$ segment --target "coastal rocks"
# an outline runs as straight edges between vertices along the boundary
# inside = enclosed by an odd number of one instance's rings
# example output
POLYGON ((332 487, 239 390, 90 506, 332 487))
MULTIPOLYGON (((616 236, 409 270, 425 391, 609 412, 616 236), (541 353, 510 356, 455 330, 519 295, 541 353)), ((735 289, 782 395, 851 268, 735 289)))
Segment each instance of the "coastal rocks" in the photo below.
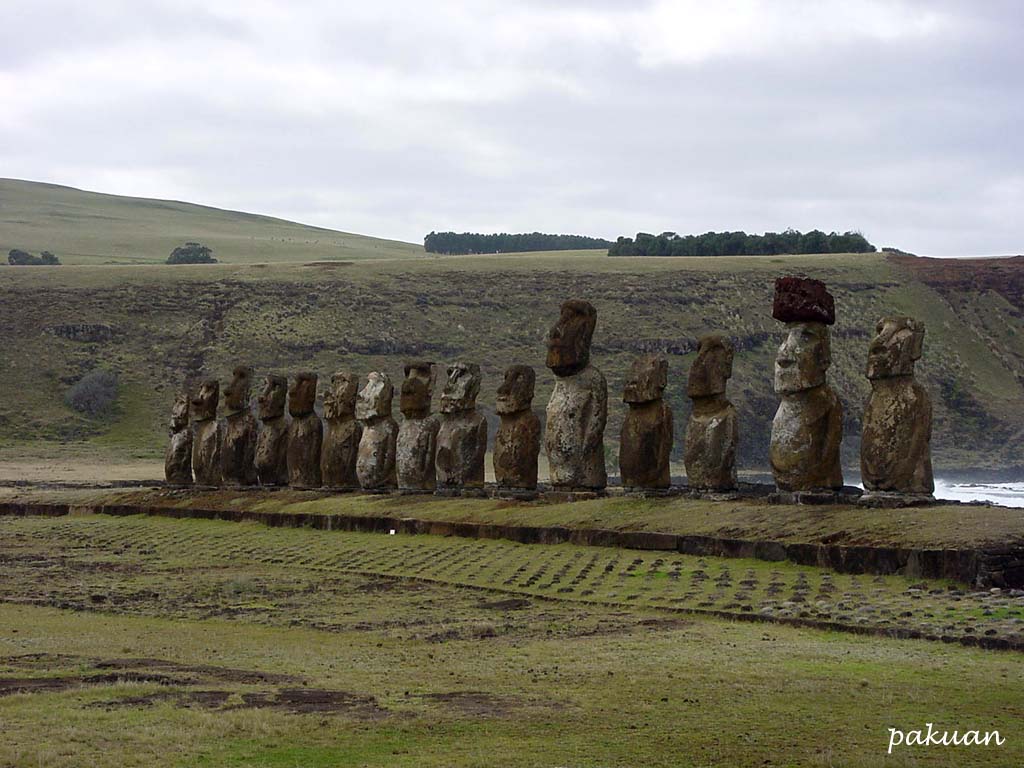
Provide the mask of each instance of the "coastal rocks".
POLYGON ((386 491, 395 489, 397 485, 396 462, 396 446, 398 426, 392 416, 393 385, 386 373, 372 371, 367 378, 367 382, 359 393, 356 408, 356 416, 362 423, 363 429, 358 448, 356 472, 361 489, 373 491, 386 491))
POLYGON ((622 484, 627 489, 668 489, 671 483, 669 459, 673 442, 673 414, 662 396, 667 385, 668 364, 666 359, 654 356, 643 356, 635 361, 624 389, 623 400, 629 407, 621 429, 619 461, 622 484))
POLYGON ((324 432, 320 458, 321 478, 323 486, 339 490, 352 490, 359 487, 356 471, 358 448, 363 428, 355 418, 358 378, 353 374, 346 372, 337 372, 331 378, 330 386, 323 398, 324 409, 323 414, 324 432))
POLYGON ((485 417, 477 411, 476 402, 481 383, 480 366, 460 362, 449 366, 447 370, 447 380, 442 393, 440 412, 440 425, 437 435, 436 468, 438 491, 482 490, 484 485, 485 459, 487 444, 487 423, 485 417))
POLYGON ((288 437, 288 421, 285 415, 285 408, 288 389, 287 379, 279 375, 267 375, 263 387, 257 399, 260 427, 258 432, 254 462, 260 486, 287 486, 289 481, 287 461, 288 437))
POLYGON ((295 376, 289 388, 288 397, 288 408, 291 418, 288 430, 287 465, 290 487, 304 489, 319 488, 322 483, 320 464, 320 457, 323 439, 323 424, 314 409, 317 391, 318 374, 303 371, 295 376))
MULTIPOLYGON (((861 467, 863 484, 867 492, 863 503, 881 502, 888 495, 916 498, 923 501, 930 501, 934 488, 930 451, 932 420, 932 404, 927 391, 913 379, 915 362, 921 358, 925 325, 905 315, 882 318, 876 326, 876 333, 869 346, 866 374, 871 383, 872 391, 864 410, 861 450, 861 467)), ((906 498, 892 501, 910 501, 906 498)))
POLYGON ((689 488, 697 492, 728 493, 738 488, 735 461, 738 442, 738 419, 735 407, 725 396, 728 380, 732 374, 734 351, 731 342, 725 337, 713 334, 701 337, 697 356, 690 370, 686 392, 694 404, 687 426, 684 455, 689 488))
POLYGON ((189 427, 189 400, 187 394, 181 393, 176 396, 171 415, 169 426, 169 433, 170 437, 165 456, 165 481, 171 485, 191 485, 193 481, 192 474, 192 433, 189 427))
POLYGON ((206 486, 219 486, 221 482, 220 446, 220 425, 216 417, 220 391, 219 382, 215 379, 207 379, 200 386, 191 401, 191 417, 193 437, 192 442, 192 465, 196 484, 206 486))
POLYGON ((222 426, 220 455, 222 480, 225 485, 243 486, 255 484, 258 480, 255 465, 255 457, 257 438, 257 425, 251 409, 250 392, 253 373, 251 367, 239 366, 234 369, 232 380, 224 390, 224 404, 226 412, 222 426))
POLYGON ((596 325, 597 310, 587 301, 569 300, 562 304, 560 318, 548 333, 546 366, 556 375, 556 382, 548 404, 545 443, 552 487, 559 491, 602 491, 607 485, 603 438, 607 417, 607 383, 602 373, 589 363, 591 341, 596 325))
POLYGON ((822 283, 804 278, 780 278, 777 282, 773 316, 786 323, 787 337, 777 351, 774 380, 775 390, 783 398, 771 426, 770 460, 777 487, 780 491, 819 493, 823 491, 837 492, 843 488, 843 478, 839 455, 842 436, 842 406, 837 394, 826 382, 826 372, 831 363, 830 333, 827 323, 834 320, 834 304, 822 283))
POLYGON ((541 437, 540 420, 531 408, 535 390, 535 372, 531 367, 523 365, 513 365, 506 370, 503 382, 497 390, 496 407, 500 420, 496 435, 492 458, 495 478, 499 491, 535 491, 537 487, 538 465, 541 437))
POLYGON ((400 395, 400 409, 404 417, 398 429, 396 448, 396 464, 398 489, 405 493, 432 492, 436 489, 436 474, 435 465, 437 436, 440 425, 438 419, 430 412, 435 378, 433 363, 425 361, 407 363, 404 368, 404 378, 400 395))

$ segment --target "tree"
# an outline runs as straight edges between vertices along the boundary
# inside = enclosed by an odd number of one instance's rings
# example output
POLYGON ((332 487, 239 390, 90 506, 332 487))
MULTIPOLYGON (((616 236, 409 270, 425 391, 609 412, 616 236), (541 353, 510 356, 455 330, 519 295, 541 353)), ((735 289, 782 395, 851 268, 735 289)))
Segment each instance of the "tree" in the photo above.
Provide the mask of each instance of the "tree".
POLYGON ((212 249, 206 246, 196 242, 187 242, 182 246, 176 247, 169 256, 166 262, 168 264, 188 264, 217 263, 217 259, 212 256, 212 249))
POLYGON ((43 251, 40 257, 35 256, 28 252, 18 249, 10 249, 8 260, 11 265, 18 266, 61 265, 60 261, 55 255, 48 251, 43 251))
POLYGON ((42 251, 40 255, 40 260, 41 264, 48 265, 60 265, 60 261, 52 252, 46 251, 42 251))

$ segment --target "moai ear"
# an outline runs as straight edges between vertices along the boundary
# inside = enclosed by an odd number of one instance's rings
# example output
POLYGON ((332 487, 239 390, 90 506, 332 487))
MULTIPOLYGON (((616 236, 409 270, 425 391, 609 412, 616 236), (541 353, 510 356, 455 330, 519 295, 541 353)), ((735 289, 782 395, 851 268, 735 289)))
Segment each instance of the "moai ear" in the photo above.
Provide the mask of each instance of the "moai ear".
POLYGON ((668 363, 666 359, 663 358, 658 360, 657 371, 657 386, 662 389, 666 389, 668 382, 668 363))
POLYGON ((923 351, 923 342, 925 331, 925 323, 917 321, 911 321, 910 326, 912 333, 912 338, 910 346, 910 354, 911 360, 915 361, 921 358, 923 351))

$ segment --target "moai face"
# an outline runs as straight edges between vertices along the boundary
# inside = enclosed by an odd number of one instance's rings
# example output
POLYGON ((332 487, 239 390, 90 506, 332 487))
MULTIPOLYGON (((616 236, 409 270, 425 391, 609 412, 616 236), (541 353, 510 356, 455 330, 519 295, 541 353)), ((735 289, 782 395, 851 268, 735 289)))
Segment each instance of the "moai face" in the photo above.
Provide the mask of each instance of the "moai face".
POLYGON ((294 417, 306 416, 314 411, 318 379, 317 374, 309 372, 302 372, 295 375, 288 391, 288 411, 294 417))
POLYGON ((827 370, 831 362, 829 329, 821 322, 789 322, 787 326, 787 337, 778 350, 775 365, 775 391, 780 394, 795 393, 825 384, 827 370))
POLYGON ((220 392, 219 380, 214 379, 208 379, 203 382, 191 401, 192 412, 191 417, 194 422, 206 421, 215 419, 220 392))
POLYGON ((348 372, 337 372, 331 378, 330 387, 324 396, 324 418, 330 420, 337 420, 352 416, 355 412, 358 389, 358 377, 348 372))
POLYGON ((449 366, 447 370, 447 380, 442 393, 440 409, 442 413, 453 413, 475 409, 475 402, 479 392, 481 381, 480 370, 478 364, 469 364, 460 362, 449 366))
POLYGON ((629 378, 624 388, 623 401, 627 403, 636 404, 650 402, 662 399, 664 390, 667 385, 668 367, 667 360, 653 355, 639 357, 632 364, 629 378))
POLYGON ((356 418, 360 420, 368 420, 391 415, 393 394, 393 386, 387 374, 380 372, 370 372, 367 377, 367 382, 359 393, 356 408, 356 418))
POLYGON ((503 383, 497 389, 496 408, 497 414, 512 414, 530 409, 535 390, 535 373, 531 366, 519 365, 512 365, 505 371, 503 383))
POLYGON ((435 379, 434 369, 432 362, 419 361, 408 363, 404 366, 405 377, 401 386, 400 401, 400 411, 407 417, 423 416, 429 414, 435 379))
POLYGON ((224 391, 224 406, 231 413, 236 413, 245 410, 249 407, 251 385, 253 373, 251 368, 244 366, 238 366, 233 371, 233 378, 224 391))
POLYGON ((581 300, 568 300, 562 304, 559 319, 551 329, 548 336, 546 365, 558 376, 568 376, 579 372, 589 364, 589 357, 592 338, 596 325, 596 309, 588 302, 581 300))
POLYGON ((288 391, 287 379, 279 375, 269 375, 265 377, 263 388, 257 398, 259 420, 266 421, 282 417, 284 413, 288 391))
POLYGON ((725 393, 728 381, 732 374, 734 347, 728 339, 719 335, 708 335, 700 339, 697 356, 690 369, 687 387, 687 393, 690 398, 707 397, 725 393))
POLYGON ((180 432, 187 428, 189 424, 189 401, 188 396, 184 393, 179 393, 176 397, 172 409, 170 423, 170 428, 171 432, 180 432))
POLYGON ((924 324, 905 316, 894 316, 880 319, 876 326, 876 334, 869 346, 866 374, 868 379, 873 380, 901 376, 913 376, 915 361, 921 358, 925 328, 924 324))

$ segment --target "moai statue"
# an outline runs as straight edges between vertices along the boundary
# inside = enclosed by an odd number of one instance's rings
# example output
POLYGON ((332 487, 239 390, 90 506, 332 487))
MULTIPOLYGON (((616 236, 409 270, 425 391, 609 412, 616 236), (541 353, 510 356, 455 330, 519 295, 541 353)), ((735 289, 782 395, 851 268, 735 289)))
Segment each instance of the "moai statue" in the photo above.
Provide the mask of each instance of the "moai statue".
POLYGON ((301 372, 294 377, 288 392, 288 409, 291 416, 288 435, 287 462, 290 487, 299 488, 319 488, 322 483, 320 464, 320 457, 323 439, 323 427, 320 417, 314 412, 318 379, 317 373, 301 372))
POLYGON ((355 419, 356 401, 358 390, 358 377, 348 372, 339 372, 332 375, 330 387, 324 395, 324 434, 320 462, 323 486, 341 490, 358 490, 359 484, 356 474, 356 460, 363 426, 355 419))
POLYGON ((669 489, 671 482, 669 461, 673 442, 673 416, 670 406, 664 401, 663 394, 667 384, 668 364, 666 359, 648 354, 635 360, 624 389, 623 401, 629 406, 622 425, 620 440, 619 461, 622 484, 626 489, 669 489))
POLYGON ((540 420, 532 409, 535 386, 535 373, 532 367, 524 365, 512 365, 505 371, 504 380, 497 390, 496 410, 501 420, 494 440, 493 465, 496 483, 500 490, 533 492, 537 489, 538 460, 541 438, 540 420))
POLYGON ((258 431, 256 421, 251 410, 250 393, 253 372, 251 368, 244 366, 234 368, 232 382, 224 389, 224 405, 226 413, 222 426, 221 439, 221 468, 223 484, 242 486, 255 484, 258 480, 255 465, 255 456, 258 431))
POLYGON ((546 366, 556 375, 556 381, 546 412, 545 450, 548 458, 551 484, 556 490, 603 490, 607 484, 603 438, 607 417, 607 383, 602 373, 590 364, 590 348, 597 317, 596 309, 588 302, 581 300, 568 300, 562 304, 560 317, 548 334, 546 366))
POLYGON ((433 363, 424 361, 406 363, 404 367, 405 378, 402 384, 400 396, 400 409, 404 417, 398 429, 396 452, 397 481, 399 490, 406 493, 423 492, 433 492, 436 487, 435 460, 439 420, 430 410, 435 379, 433 363))
POLYGON ((460 363, 451 364, 447 369, 447 380, 442 393, 440 411, 440 426, 437 437, 436 469, 439 490, 477 491, 483 489, 485 474, 485 457, 487 445, 487 420, 475 407, 481 383, 481 377, 479 365, 460 363))
POLYGON ((770 448, 770 460, 778 489, 787 492, 806 492, 839 491, 843 485, 840 455, 843 414, 839 397, 826 381, 826 374, 831 362, 829 325, 835 321, 834 300, 822 282, 806 278, 788 277, 776 280, 773 318, 786 323, 787 337, 777 351, 774 378, 775 391, 781 395, 781 402, 773 421, 770 448))
POLYGON ((697 356, 690 370, 686 394, 692 399, 693 406, 687 427, 684 456, 689 487, 696 492, 725 493, 735 490, 738 485, 735 462, 738 440, 738 420, 735 408, 725 395, 728 380, 732 374, 734 349, 727 337, 711 334, 700 339, 697 356))
POLYGON ((380 372, 371 372, 367 378, 367 382, 359 393, 356 409, 356 416, 362 423, 363 429, 358 449, 356 472, 360 486, 363 490, 381 491, 391 490, 397 487, 396 460, 396 446, 398 426, 392 415, 393 386, 387 374, 380 372))
POLYGON ((287 378, 279 375, 268 375, 265 379, 264 386, 257 399, 258 407, 258 417, 260 421, 254 462, 260 484, 264 486, 287 486, 289 479, 287 461, 289 425, 285 410, 288 387, 287 378))
POLYGON ((215 379, 206 379, 191 400, 191 419, 193 435, 192 465, 196 484, 206 486, 219 486, 222 480, 220 456, 221 438, 220 424, 216 417, 220 391, 219 382, 215 379))
POLYGON ((168 485, 189 485, 193 484, 192 469, 192 433, 189 427, 189 399, 187 394, 181 393, 176 396, 169 425, 169 432, 170 438, 165 457, 165 479, 168 485))
POLYGON ((914 380, 915 361, 921 358, 925 325, 905 315, 882 318, 876 325, 876 334, 869 347, 866 375, 871 383, 872 391, 864 410, 861 450, 862 481, 869 494, 875 493, 930 497, 934 490, 930 450, 932 419, 932 404, 927 391, 914 380))

